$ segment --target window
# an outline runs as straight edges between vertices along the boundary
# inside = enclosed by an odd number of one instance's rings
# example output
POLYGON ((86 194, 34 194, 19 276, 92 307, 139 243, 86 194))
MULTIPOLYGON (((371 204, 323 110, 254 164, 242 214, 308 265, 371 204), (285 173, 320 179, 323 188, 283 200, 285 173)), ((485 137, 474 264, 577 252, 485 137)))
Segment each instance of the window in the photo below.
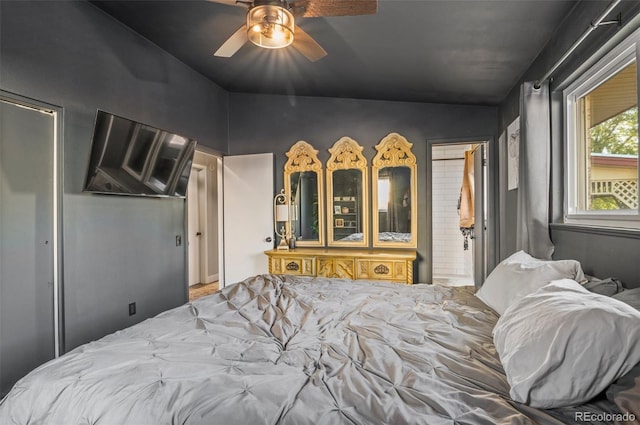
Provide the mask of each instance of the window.
POLYGON ((378 184, 378 211, 386 212, 388 209, 389 199, 390 185, 390 181, 388 177, 384 177, 379 179, 378 184))
POLYGON ((566 195, 565 222, 600 226, 640 228, 638 173, 639 146, 638 141, 638 106, 636 42, 640 40, 640 33, 636 33, 599 61, 564 92, 565 106, 567 151, 566 160, 566 195))

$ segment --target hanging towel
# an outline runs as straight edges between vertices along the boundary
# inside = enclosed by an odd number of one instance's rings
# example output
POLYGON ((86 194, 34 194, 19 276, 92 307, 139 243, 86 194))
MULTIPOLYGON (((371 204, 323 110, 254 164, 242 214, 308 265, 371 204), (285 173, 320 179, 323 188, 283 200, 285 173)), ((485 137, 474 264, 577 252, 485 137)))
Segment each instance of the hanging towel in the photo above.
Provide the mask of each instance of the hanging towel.
POLYGON ((460 230, 464 238, 464 250, 468 250, 468 238, 473 238, 474 218, 475 214, 474 209, 474 150, 465 151, 464 167, 461 190, 458 204, 459 224, 460 230))

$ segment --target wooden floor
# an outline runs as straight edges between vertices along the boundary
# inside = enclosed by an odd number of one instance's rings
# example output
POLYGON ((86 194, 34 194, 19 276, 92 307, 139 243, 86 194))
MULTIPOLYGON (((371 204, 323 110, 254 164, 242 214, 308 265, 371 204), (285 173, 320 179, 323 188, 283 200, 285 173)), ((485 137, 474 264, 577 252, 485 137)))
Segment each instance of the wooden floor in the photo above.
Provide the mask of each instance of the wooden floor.
POLYGON ((189 287, 189 301, 192 301, 196 299, 213 293, 217 291, 219 287, 219 282, 213 282, 211 283, 201 284, 197 284, 189 287))

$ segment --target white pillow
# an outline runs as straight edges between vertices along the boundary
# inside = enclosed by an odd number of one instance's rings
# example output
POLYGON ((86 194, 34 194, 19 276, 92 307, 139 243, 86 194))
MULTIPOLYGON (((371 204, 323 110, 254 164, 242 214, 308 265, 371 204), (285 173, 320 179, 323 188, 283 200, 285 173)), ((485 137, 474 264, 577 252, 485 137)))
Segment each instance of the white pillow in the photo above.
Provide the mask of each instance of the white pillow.
POLYGON ((502 314, 512 303, 544 286, 554 280, 567 278, 579 281, 584 280, 584 275, 579 262, 575 260, 567 260, 549 261, 536 259, 523 251, 518 251, 503 261, 492 271, 476 294, 476 296, 498 313, 502 314))
POLYGON ((501 316, 493 330, 494 342, 511 388, 510 395, 513 400, 538 408, 550 408, 580 405, 602 392, 614 381, 628 372, 640 361, 640 312, 620 301, 588 291, 575 281, 564 279, 549 284, 537 291, 517 301, 501 316))

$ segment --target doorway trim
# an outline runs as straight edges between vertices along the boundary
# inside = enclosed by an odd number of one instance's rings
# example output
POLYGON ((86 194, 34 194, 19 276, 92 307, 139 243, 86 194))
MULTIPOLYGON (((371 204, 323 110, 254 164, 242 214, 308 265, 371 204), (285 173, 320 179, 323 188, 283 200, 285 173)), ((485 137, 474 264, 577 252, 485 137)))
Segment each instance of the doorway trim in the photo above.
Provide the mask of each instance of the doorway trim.
POLYGON ((485 251, 484 255, 485 261, 485 278, 496 265, 499 252, 499 231, 497 224, 498 211, 497 206, 498 198, 497 194, 498 172, 497 168, 498 150, 494 136, 479 136, 472 137, 437 139, 428 139, 426 156, 427 168, 427 187, 426 200, 427 204, 426 223, 428 231, 426 233, 426 251, 427 271, 426 282, 433 282, 433 236, 432 232, 433 222, 433 202, 432 193, 433 171, 433 147, 449 144, 485 143, 486 148, 487 174, 485 185, 485 195, 487 208, 485 220, 487 224, 485 235, 485 251))
MULTIPOLYGON (((199 196, 204 196, 205 202, 200 199, 199 203, 201 206, 201 218, 205 218, 204 224, 206 237, 201 239, 201 276, 209 282, 217 279, 219 283, 219 288, 222 288, 224 276, 223 247, 223 228, 222 155, 221 153, 205 146, 197 145, 195 151, 205 155, 211 158, 215 164, 215 169, 202 166, 198 164, 191 164, 205 169, 205 191, 200 191, 199 196), (206 182, 213 172, 216 174, 216 183, 217 213, 218 219, 215 225, 218 237, 218 274, 209 274, 208 258, 209 254, 207 239, 214 229, 209 226, 207 222, 207 216, 213 212, 209 207, 206 201, 208 191, 215 189, 206 182)), ((185 256, 184 286, 185 302, 189 301, 189 249, 185 242, 184 256, 185 256)), ((189 232, 188 211, 188 202, 185 198, 184 231, 187 240, 189 232)))
POLYGON ((216 157, 217 189, 217 195, 218 201, 217 205, 218 221, 218 268, 218 287, 223 289, 226 285, 224 259, 224 196, 223 189, 224 185, 223 178, 223 162, 222 155, 212 155, 216 157))
MULTIPOLYGON (((200 257, 199 264, 198 277, 199 283, 204 283, 209 282, 208 265, 208 248, 207 239, 209 236, 209 231, 207 217, 208 206, 206 196, 208 192, 208 172, 207 167, 199 164, 192 164, 191 174, 197 173, 198 186, 198 190, 196 195, 197 199, 198 215, 198 225, 199 229, 206 237, 197 239, 199 256, 200 257)), ((187 253, 191 248, 189 215, 190 203, 187 198, 187 242, 188 244, 187 253)), ((191 259, 189 255, 188 260, 189 274, 190 276, 191 259)))

